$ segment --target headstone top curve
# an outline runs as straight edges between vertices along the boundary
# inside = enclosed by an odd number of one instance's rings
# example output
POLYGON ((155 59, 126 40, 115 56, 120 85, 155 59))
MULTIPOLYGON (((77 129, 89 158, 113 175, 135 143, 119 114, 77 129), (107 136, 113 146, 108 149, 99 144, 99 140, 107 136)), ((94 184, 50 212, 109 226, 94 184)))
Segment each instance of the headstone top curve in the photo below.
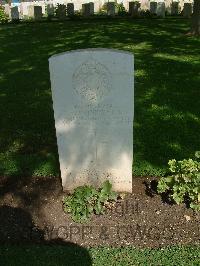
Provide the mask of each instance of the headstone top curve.
POLYGON ((84 49, 81 49, 71 50, 64 52, 53 55, 48 59, 50 60, 54 58, 62 56, 66 54, 78 53, 91 52, 91 53, 94 52, 106 52, 117 53, 126 54, 132 56, 133 56, 133 53, 127 51, 115 49, 103 48, 88 48, 84 49))

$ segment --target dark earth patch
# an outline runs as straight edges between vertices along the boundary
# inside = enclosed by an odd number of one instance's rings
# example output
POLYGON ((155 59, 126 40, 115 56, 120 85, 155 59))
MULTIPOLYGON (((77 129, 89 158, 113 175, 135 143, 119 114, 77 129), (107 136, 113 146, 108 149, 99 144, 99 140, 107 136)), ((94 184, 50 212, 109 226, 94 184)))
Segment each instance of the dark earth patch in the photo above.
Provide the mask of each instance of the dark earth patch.
POLYGON ((168 200, 166 195, 159 196, 156 192, 157 178, 153 177, 133 177, 133 193, 124 195, 123 199, 119 199, 117 203, 103 215, 93 215, 91 220, 86 224, 78 224, 72 221, 69 215, 64 213, 62 206, 62 197, 67 194, 62 192, 61 181, 59 177, 1 177, 0 182, 0 244, 16 243, 28 243, 67 243, 71 242, 85 247, 94 246, 119 246, 152 247, 162 247, 170 245, 185 244, 200 244, 200 213, 190 210, 184 203, 179 206, 168 200))

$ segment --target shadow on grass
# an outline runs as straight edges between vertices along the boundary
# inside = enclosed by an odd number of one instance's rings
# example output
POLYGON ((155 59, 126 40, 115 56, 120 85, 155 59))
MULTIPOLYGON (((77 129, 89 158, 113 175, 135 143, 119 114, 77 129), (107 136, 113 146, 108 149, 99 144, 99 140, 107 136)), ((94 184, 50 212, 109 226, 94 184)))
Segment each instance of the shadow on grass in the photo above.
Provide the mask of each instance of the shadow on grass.
POLYGON ((92 265, 92 261, 88 251, 84 248, 72 243, 63 240, 57 235, 54 236, 54 239, 48 239, 48 235, 46 235, 46 232, 38 228, 33 222, 30 214, 24 210, 20 208, 14 208, 7 206, 2 206, 0 209, 0 264, 3 265, 15 265, 13 266, 21 265, 19 266, 28 265, 49 265, 47 266, 55 265, 59 266, 63 265, 78 265, 76 266, 82 265, 87 266, 92 265), (8 250, 12 251, 12 255, 8 256, 8 250))
POLYGON ((135 56, 135 107, 134 130, 134 159, 133 170, 135 175, 165 175, 167 161, 172 158, 180 159, 193 156, 195 150, 200 149, 200 104, 199 81, 200 66, 199 62, 200 46, 200 41, 192 37, 185 37, 189 24, 187 20, 180 19, 152 20, 142 19, 138 20, 122 19, 118 20, 106 19, 93 20, 11 25, 1 27, 0 48, 1 63, 0 68, 0 109, 1 117, 0 124, 1 128, 0 135, 0 174, 5 175, 37 175, 42 176, 59 175, 59 169, 53 113, 48 66, 48 59, 51 55, 65 51, 84 48, 97 47, 114 48, 133 52, 135 56))

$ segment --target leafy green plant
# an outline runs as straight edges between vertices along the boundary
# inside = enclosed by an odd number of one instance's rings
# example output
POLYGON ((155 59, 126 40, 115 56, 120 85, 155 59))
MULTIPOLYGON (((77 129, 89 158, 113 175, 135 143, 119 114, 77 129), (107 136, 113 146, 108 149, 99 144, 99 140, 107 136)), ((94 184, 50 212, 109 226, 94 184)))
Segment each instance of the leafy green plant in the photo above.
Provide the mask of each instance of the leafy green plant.
POLYGON ((8 22, 8 18, 6 14, 3 6, 0 6, 0 24, 4 24, 8 22))
POLYGON ((167 177, 163 177, 159 180, 157 189, 158 193, 169 192, 171 198, 178 204, 183 203, 186 198, 188 198, 190 202, 190 208, 200 211, 200 160, 199 162, 200 157, 200 153, 198 150, 195 154, 196 160, 190 159, 187 160, 185 159, 181 161, 176 161, 175 159, 168 161, 169 169, 173 175, 167 177))
POLYGON ((110 202, 115 201, 117 198, 117 193, 113 192, 112 189, 112 185, 107 179, 102 185, 102 187, 98 190, 91 186, 82 186, 75 189, 73 194, 64 198, 63 203, 64 207, 64 211, 72 214, 72 219, 77 222, 86 222, 90 217, 92 213, 101 214, 103 214, 106 208, 106 205, 110 202))
POLYGON ((117 198, 117 193, 113 192, 112 189, 112 185, 107 179, 103 184, 99 191, 98 191, 97 195, 97 199, 94 206, 94 211, 95 209, 96 214, 103 214, 105 210, 105 206, 111 201, 115 201, 117 198))

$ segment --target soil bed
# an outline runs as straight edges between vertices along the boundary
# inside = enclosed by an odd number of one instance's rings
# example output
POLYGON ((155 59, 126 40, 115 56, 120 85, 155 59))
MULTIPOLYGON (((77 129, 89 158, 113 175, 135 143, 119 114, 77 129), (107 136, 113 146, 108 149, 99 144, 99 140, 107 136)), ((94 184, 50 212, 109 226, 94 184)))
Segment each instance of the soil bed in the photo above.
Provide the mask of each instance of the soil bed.
POLYGON ((162 247, 170 245, 183 244, 200 244, 200 212, 195 212, 190 209, 184 204, 179 206, 156 194, 155 190, 157 177, 133 177, 133 193, 126 195, 124 199, 120 199, 110 211, 109 209, 105 215, 93 215, 90 221, 86 224, 78 224, 73 222, 69 214, 65 214, 62 207, 62 198, 67 193, 63 193, 59 177, 1 177, 0 182, 0 244, 15 243, 62 243, 72 242, 82 246, 127 246, 129 245, 137 247, 162 247))

